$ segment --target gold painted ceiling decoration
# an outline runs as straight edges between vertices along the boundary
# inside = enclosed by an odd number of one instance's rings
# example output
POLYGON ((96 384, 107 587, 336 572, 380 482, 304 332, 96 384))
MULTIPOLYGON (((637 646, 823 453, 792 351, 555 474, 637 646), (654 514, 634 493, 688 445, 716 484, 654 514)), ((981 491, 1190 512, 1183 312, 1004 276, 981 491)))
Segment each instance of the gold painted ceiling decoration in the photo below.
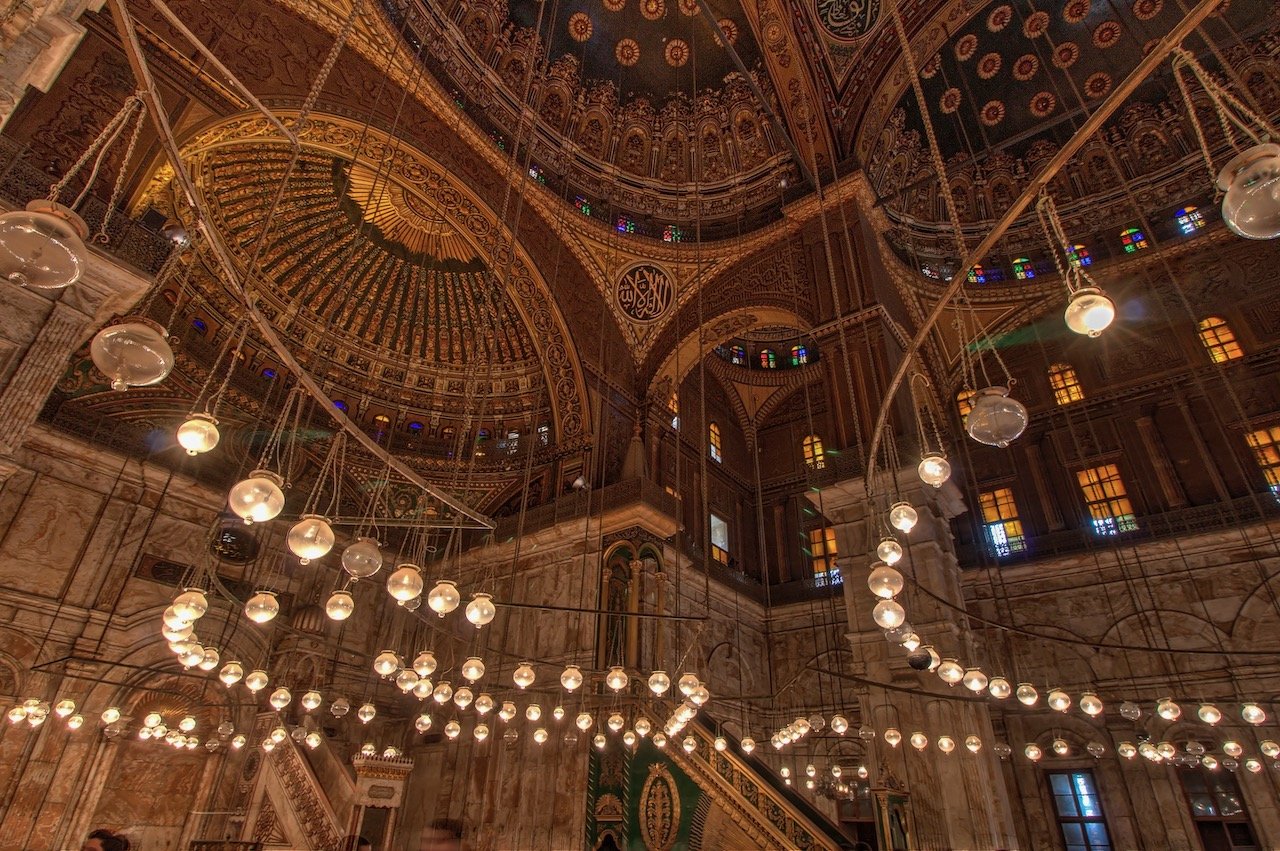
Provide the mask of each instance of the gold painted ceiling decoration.
POLYGON ((342 178, 346 185, 346 197, 358 207, 364 221, 382 237, 401 246, 420 259, 421 265, 432 265, 435 261, 450 265, 450 260, 478 270, 482 267, 478 253, 465 237, 451 225, 432 203, 413 194, 364 165, 356 164, 345 169, 342 178))

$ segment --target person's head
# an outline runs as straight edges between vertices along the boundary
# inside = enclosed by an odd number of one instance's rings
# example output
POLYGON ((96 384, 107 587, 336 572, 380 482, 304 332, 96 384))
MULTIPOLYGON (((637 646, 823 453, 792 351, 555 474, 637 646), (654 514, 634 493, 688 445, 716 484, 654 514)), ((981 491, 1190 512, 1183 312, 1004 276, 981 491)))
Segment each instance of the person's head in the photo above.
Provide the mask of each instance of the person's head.
POLYGON ((463 848, 461 840, 462 834, 462 828, 459 822, 447 819, 437 819, 422 831, 420 842, 419 851, 459 851, 463 848))
POLYGON ((83 845, 81 851, 130 851, 131 846, 129 840, 124 836, 105 829, 98 829, 91 832, 83 845))

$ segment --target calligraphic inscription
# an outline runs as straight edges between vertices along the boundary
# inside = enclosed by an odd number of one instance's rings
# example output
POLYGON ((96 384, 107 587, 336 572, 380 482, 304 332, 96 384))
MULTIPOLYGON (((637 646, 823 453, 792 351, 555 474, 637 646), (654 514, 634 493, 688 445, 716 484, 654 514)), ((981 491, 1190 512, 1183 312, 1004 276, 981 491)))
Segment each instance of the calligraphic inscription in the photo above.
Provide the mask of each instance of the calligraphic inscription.
POLYGON ((827 33, 838 40, 852 41, 868 34, 879 18, 881 4, 880 0, 815 0, 817 16, 827 33))
POLYGON ((626 316, 635 322, 646 323, 656 321, 666 313, 674 299, 674 284, 667 272, 658 266, 647 264, 637 264, 628 268, 617 281, 615 295, 618 305, 626 316))

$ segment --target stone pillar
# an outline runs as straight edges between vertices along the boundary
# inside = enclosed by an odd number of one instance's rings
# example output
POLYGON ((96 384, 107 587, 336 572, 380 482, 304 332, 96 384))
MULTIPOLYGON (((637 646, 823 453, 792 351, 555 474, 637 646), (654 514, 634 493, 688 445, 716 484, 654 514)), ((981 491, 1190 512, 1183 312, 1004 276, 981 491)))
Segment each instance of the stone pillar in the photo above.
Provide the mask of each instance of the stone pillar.
POLYGON ((0 131, 4 128, 29 86, 47 92, 87 31, 77 20, 86 11, 97 11, 105 5, 105 0, 5 0, 0 11, 0 131))

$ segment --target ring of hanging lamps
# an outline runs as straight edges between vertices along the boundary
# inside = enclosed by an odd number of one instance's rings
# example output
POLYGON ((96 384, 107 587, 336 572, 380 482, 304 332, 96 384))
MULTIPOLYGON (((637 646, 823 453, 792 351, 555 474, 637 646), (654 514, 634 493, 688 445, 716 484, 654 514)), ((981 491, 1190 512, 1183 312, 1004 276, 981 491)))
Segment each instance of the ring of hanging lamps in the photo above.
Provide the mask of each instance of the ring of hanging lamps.
POLYGON ((468 658, 463 664, 460 669, 464 678, 473 683, 483 677, 485 672, 485 666, 483 661, 478 657, 472 657, 468 658))
POLYGON ((279 515, 284 506, 285 500, 282 488, 283 480, 280 476, 268 470, 258 469, 250 472, 249 476, 232 487, 228 497, 228 504, 232 511, 244 521, 246 525, 270 521, 279 515))
POLYGON ((890 536, 885 536, 877 546, 876 553, 878 558, 887 565, 891 566, 897 563, 903 557, 903 550, 900 543, 894 538, 890 536))
POLYGON ((945 455, 939 452, 926 452, 917 466, 917 472, 921 481, 936 488, 940 488, 951 476, 951 466, 945 455))
POLYGON ((1222 203, 1222 216, 1229 228, 1238 235, 1251 239, 1271 239, 1280 237, 1280 197, 1275 189, 1280 176, 1280 145, 1270 143, 1256 145, 1237 155, 1221 170, 1217 179, 1217 186, 1225 192, 1222 203))
POLYGON ((166 608, 162 614, 162 622, 164 626, 173 629, 180 629, 191 626, 192 619, 185 617, 172 605, 166 608))
POLYGON ((341 563, 344 570, 351 576, 356 579, 366 578, 375 574, 381 569, 383 562, 383 555, 376 540, 368 537, 359 537, 345 548, 341 556, 341 563))
POLYGON ((1223 752, 1228 756, 1235 758, 1242 756, 1243 748, 1238 742, 1232 741, 1228 741, 1223 743, 1223 752))
POLYGON ((195 621, 202 617, 208 610, 208 599, 202 590, 198 588, 187 588, 175 598, 171 605, 174 612, 180 617, 189 621, 195 621))
POLYGON ((542 713, 540 705, 536 703, 532 703, 526 708, 525 715, 526 719, 531 722, 536 722, 541 719, 542 713))
POLYGON ((607 718, 607 727, 613 732, 619 732, 625 724, 625 719, 620 713, 614 712, 607 718))
POLYGON ((244 613, 254 623, 263 624, 273 620, 278 614, 280 608, 276 593, 264 590, 256 593, 247 600, 244 607, 244 613))
POLYGON ((890 727, 885 730, 883 734, 884 741, 891 747, 896 748, 902 740, 902 734, 895 728, 890 727))
POLYGON ((1113 322, 1116 314, 1115 303, 1097 286, 1085 286, 1072 291, 1063 317, 1070 331, 1086 336, 1096 338, 1113 322))
POLYGON ((575 719, 575 725, 580 731, 585 732, 590 729, 593 723, 593 719, 589 712, 580 712, 575 719))
POLYGON ((414 725, 415 729, 420 733, 425 733, 429 731, 433 723, 431 716, 426 713, 422 713, 415 718, 414 725))
POLYGON ((205 655, 204 647, 196 642, 189 642, 185 653, 179 654, 179 660, 185 668, 196 667, 204 661, 205 655))
POLYGON ((565 710, 562 705, 558 705, 553 708, 552 715, 553 719, 558 722, 564 719, 565 714, 565 710))
POLYGON ((336 537, 328 519, 317 514, 305 514, 290 529, 287 535, 286 542, 291 552, 298 557, 301 564, 305 565, 328 554, 334 545, 336 537))
POLYGON ((955 740, 950 735, 943 735, 938 738, 937 743, 937 747, 945 754, 950 754, 955 750, 956 744, 955 740))
POLYGON ((483 742, 488 738, 490 730, 487 724, 477 724, 473 729, 473 736, 477 742, 483 742))
POLYGON ((977 442, 1001 448, 1005 448, 1022 434, 1028 423, 1028 412, 1023 404, 1009 396, 1010 388, 996 385, 979 390, 972 399, 972 406, 965 423, 967 433, 977 442))
POLYGON ((409 563, 403 563, 387 578, 386 587, 389 594, 401 607, 410 600, 414 600, 421 596, 424 588, 424 582, 418 567, 409 563))
POLYGON ((1051 745, 1052 750, 1059 756, 1067 756, 1070 752, 1070 746, 1063 738, 1055 738, 1051 745))
POLYGON ((176 436, 178 443, 190 457, 206 453, 214 449, 220 441, 220 433, 217 427, 217 419, 210 414, 193 412, 188 417, 177 429, 176 436))
POLYGON ((976 735, 970 735, 966 737, 964 744, 966 748, 972 753, 976 754, 982 749, 982 740, 976 735))
POLYGON ((1221 710, 1213 704, 1203 704, 1198 709, 1197 714, 1201 721, 1210 725, 1216 725, 1221 720, 1222 716, 1221 710))
POLYGON ((929 744, 929 739, 922 731, 917 731, 912 733, 909 739, 910 744, 919 751, 923 751, 929 744))
POLYGON ((466 607, 465 614, 467 620, 479 629, 492 622, 496 615, 496 608, 492 601, 492 595, 484 592, 476 592, 466 607))
POLYGON ((1280 755, 1280 745, 1271 740, 1265 740, 1260 743, 1259 747, 1264 756, 1275 759, 1274 758, 1280 755))
POLYGON ((1034 762, 1038 762, 1043 757, 1043 751, 1036 743, 1028 743, 1024 749, 1024 753, 1028 759, 1034 762))
POLYGON ((652 731, 652 723, 646 718, 642 716, 637 719, 633 726, 633 728, 640 737, 645 737, 652 731))
POLYGON ((326 602, 325 609, 327 617, 335 621, 346 621, 354 612, 355 606, 354 599, 351 593, 344 589, 334 590, 326 602))
POLYGON ((908 502, 900 501, 893 504, 889 509, 888 516, 889 524, 905 534, 909 533, 914 528, 918 521, 918 513, 908 502))
POLYGON ((306 745, 311 749, 315 749, 319 747, 323 740, 322 736, 317 731, 312 731, 307 733, 304 740, 306 745))

